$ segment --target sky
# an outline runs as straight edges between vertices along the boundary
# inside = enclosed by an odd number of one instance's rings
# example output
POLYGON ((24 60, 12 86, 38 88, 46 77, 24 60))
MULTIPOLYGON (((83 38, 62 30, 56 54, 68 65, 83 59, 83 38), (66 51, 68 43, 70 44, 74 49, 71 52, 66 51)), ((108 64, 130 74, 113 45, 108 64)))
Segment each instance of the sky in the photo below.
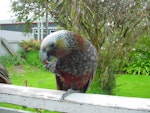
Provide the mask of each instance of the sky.
POLYGON ((0 0, 0 20, 8 20, 12 18, 13 14, 14 13, 10 12, 11 11, 10 4, 10 0, 0 0))

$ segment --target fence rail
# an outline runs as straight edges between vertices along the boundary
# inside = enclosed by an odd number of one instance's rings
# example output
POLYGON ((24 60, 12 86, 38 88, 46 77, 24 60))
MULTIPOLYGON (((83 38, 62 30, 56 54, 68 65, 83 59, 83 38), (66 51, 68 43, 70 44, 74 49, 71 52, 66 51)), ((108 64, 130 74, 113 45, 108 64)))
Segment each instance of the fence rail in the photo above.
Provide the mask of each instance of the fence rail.
MULTIPOLYGON (((53 90, 36 88, 20 86, 1 84, 0 85, 0 102, 8 103, 25 106, 32 108, 36 108, 54 111, 64 112, 75 113, 150 113, 150 99, 136 98, 125 97, 113 96, 104 95, 92 94, 88 94, 74 93, 67 96, 62 102, 61 97, 61 96, 66 92, 62 91, 53 90)), ((0 110, 2 109, 4 108, 0 108, 0 110)), ((13 113, 15 113, 14 110, 13 113)))

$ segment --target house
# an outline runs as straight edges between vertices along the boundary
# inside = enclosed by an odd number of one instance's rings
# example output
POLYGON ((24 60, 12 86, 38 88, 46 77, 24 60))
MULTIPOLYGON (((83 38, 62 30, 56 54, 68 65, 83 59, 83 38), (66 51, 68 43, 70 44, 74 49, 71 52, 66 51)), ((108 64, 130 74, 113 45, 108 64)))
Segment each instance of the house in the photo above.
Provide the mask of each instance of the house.
MULTIPOLYGON (((45 23, 37 22, 33 22, 32 24, 31 31, 28 33, 24 33, 25 29, 25 23, 20 22, 20 23, 5 22, 5 23, 3 22, 2 24, 0 21, 0 37, 3 37, 7 39, 8 40, 18 40, 16 41, 24 40, 28 40, 32 38, 37 39, 35 40, 40 40, 44 38, 46 35, 46 29, 45 25, 46 27, 45 23)), ((56 31, 58 28, 56 23, 52 22, 48 22, 48 34, 49 34, 56 31)))
MULTIPOLYGON (((25 23, 14 23, 9 21, 5 22, 7 21, 3 22, 0 22, 0 56, 2 56, 18 52, 20 50, 20 46, 19 43, 23 40, 27 40, 25 41, 32 39, 38 40, 42 40, 46 35, 46 27, 45 23, 39 22, 33 22, 32 24, 31 31, 28 33, 26 33, 24 32, 25 28, 25 23)), ((48 22, 48 34, 49 34, 58 30, 57 24, 53 22, 48 22)))

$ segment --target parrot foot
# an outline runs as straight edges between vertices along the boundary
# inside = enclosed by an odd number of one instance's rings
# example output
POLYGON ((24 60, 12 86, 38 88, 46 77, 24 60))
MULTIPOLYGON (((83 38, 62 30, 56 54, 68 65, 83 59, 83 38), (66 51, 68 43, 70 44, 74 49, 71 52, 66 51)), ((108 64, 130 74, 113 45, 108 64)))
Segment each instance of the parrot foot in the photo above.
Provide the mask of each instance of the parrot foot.
POLYGON ((66 93, 63 94, 61 98, 61 100, 62 100, 66 99, 64 98, 71 94, 74 93, 79 93, 79 90, 68 89, 66 92, 66 93))
POLYGON ((46 69, 53 73, 55 73, 56 67, 56 62, 51 62, 53 63, 50 63, 44 66, 46 69))

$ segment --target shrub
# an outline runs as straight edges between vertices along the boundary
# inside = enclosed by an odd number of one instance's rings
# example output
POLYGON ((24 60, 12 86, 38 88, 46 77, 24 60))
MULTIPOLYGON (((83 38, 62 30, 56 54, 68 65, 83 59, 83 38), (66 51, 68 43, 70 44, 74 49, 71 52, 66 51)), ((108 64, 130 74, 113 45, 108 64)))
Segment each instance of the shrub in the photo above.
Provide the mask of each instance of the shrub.
POLYGON ((42 67, 43 65, 40 60, 39 55, 40 45, 40 41, 34 40, 32 39, 28 41, 22 41, 22 43, 21 44, 24 50, 24 51, 21 52, 21 57, 25 59, 28 64, 39 67, 42 67))
POLYGON ((24 57, 25 57, 27 63, 31 65, 43 68, 43 65, 40 60, 39 55, 39 51, 37 50, 35 51, 31 51, 26 53, 24 57))
POLYGON ((15 65, 19 65, 27 63, 25 61, 21 56, 22 55, 17 54, 13 56, 1 56, 0 58, 0 62, 6 66, 15 65))
POLYGON ((36 40, 32 39, 28 41, 24 41, 24 39, 21 43, 21 45, 26 52, 38 50, 40 49, 40 42, 36 40))
POLYGON ((130 74, 146 75, 150 75, 150 49, 149 51, 150 45, 150 38, 148 38, 148 35, 144 35, 135 46, 135 50, 131 53, 130 52, 130 57, 128 61, 126 62, 125 62, 123 70, 127 73, 130 74))
POLYGON ((4 56, 0 57, 0 62, 1 62, 6 66, 15 65, 19 65, 26 64, 26 63, 31 65, 34 66, 39 67, 43 69, 44 69, 43 66, 43 65, 40 60, 39 56, 40 42, 35 40, 30 40, 28 41, 22 41, 21 46, 22 44, 23 50, 24 51, 21 51, 17 54, 14 56, 4 56))
POLYGON ((135 56, 131 59, 133 59, 127 66, 123 68, 124 71, 129 74, 133 74, 144 75, 150 75, 150 61, 147 59, 140 57, 141 58, 136 58, 135 56))

